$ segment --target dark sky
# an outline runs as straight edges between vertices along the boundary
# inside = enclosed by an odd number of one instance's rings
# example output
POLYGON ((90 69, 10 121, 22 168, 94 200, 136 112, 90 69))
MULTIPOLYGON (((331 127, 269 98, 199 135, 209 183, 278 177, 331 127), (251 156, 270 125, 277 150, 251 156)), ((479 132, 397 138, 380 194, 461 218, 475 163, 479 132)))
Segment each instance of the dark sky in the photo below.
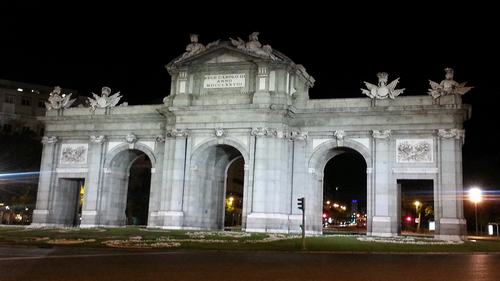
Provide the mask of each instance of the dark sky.
POLYGON ((0 78, 78 89, 81 95, 90 95, 90 91, 96 92, 105 85, 121 92, 130 104, 158 103, 168 94, 170 81, 164 65, 183 52, 191 33, 199 33, 201 43, 238 36, 246 40, 251 32, 260 31, 259 40, 284 53, 296 62, 304 65, 317 82, 310 94, 311 98, 362 97, 359 89, 364 81, 376 82, 376 72, 387 71, 392 79, 401 76, 400 85, 406 89, 404 95, 426 95, 429 79, 439 81, 443 79, 443 67, 454 67, 457 82, 469 81, 475 88, 464 97, 464 102, 472 104, 472 119, 466 122, 466 142, 464 148, 465 187, 475 184, 488 188, 499 189, 500 175, 500 153, 497 148, 500 129, 497 107, 500 101, 499 56, 499 36, 496 10, 491 7, 466 5, 454 3, 446 6, 405 4, 405 8, 394 9, 392 4, 378 1, 374 7, 355 3, 350 7, 343 7, 334 2, 327 4, 303 3, 296 6, 290 2, 280 5, 265 3, 207 1, 202 5, 184 1, 174 5, 138 7, 136 3, 110 7, 61 4, 50 6, 43 4, 0 4, 0 78))

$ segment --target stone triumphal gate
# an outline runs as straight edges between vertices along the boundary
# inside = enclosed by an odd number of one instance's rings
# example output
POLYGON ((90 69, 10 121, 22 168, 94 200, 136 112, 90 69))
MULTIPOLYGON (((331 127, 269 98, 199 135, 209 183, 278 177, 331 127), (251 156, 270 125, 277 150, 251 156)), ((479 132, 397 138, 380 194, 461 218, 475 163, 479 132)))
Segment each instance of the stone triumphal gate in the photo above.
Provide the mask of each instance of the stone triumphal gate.
POLYGON ((461 103, 461 94, 468 90, 449 76, 440 84, 432 82, 430 95, 404 96, 396 87, 398 79, 387 85, 387 73, 378 73, 379 83, 375 85, 368 83, 364 98, 310 100, 307 92, 315 82, 303 67, 268 45, 262 46, 254 32, 247 42, 243 40, 217 41, 203 46, 193 34, 185 53, 168 64, 167 68, 172 77, 171 91, 162 104, 153 105, 119 106, 119 95, 104 86, 102 96, 94 95, 90 108, 65 106, 69 103, 55 91, 49 100, 51 108, 43 119, 46 126, 37 201, 33 225, 73 225, 80 184, 84 183, 85 189, 81 209, 81 227, 110 226, 124 226, 129 170, 135 159, 144 154, 151 162, 151 180, 147 226, 169 229, 219 229, 223 228, 227 168, 236 159, 244 159, 242 230, 252 232, 300 232, 301 214, 296 204, 297 198, 306 197, 306 224, 308 233, 322 233, 323 188, 324 168, 329 159, 344 153, 359 153, 366 163, 367 187, 367 235, 398 235, 400 228, 401 190, 397 180, 424 179, 433 181, 436 234, 443 238, 460 239, 465 233, 462 198, 462 147, 464 139, 463 122, 470 117, 470 107, 461 103))

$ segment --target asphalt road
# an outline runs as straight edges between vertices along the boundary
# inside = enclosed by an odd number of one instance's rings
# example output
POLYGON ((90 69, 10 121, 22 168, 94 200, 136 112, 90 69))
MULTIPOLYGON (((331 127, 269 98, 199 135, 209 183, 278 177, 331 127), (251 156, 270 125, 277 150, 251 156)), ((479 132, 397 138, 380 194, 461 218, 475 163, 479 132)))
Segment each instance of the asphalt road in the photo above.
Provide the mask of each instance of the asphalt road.
POLYGON ((500 254, 358 254, 275 252, 224 252, 206 251, 152 252, 116 250, 60 249, 47 249, 12 247, 0 247, 0 280, 5 281, 69 280, 73 281, 84 280, 98 281, 157 280, 299 280, 367 280, 373 281, 408 280, 500 280, 500 254))

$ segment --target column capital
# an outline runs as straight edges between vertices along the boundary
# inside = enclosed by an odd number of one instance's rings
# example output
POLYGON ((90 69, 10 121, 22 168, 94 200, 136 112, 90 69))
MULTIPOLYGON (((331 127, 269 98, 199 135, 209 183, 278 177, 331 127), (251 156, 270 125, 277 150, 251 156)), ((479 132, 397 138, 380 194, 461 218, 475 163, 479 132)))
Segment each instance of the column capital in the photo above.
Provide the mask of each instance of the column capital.
POLYGON ((165 142, 165 136, 163 135, 158 135, 156 136, 155 137, 155 141, 159 143, 165 142))
POLYGON ((166 132, 166 136, 169 137, 187 137, 188 135, 188 130, 183 129, 179 129, 176 128, 169 130, 166 132))
POLYGON ((267 136, 270 134, 269 129, 267 128, 262 127, 258 127, 256 128, 252 128, 251 132, 250 130, 250 135, 258 137, 267 136))
POLYGON ((58 137, 56 136, 44 136, 43 135, 41 143, 42 142, 44 144, 53 144, 57 142, 58 142, 58 137))
POLYGON ((378 139, 389 139, 392 135, 392 131, 389 129, 385 129, 387 130, 373 130, 372 133, 373 138, 378 139))
POLYGON ((306 131, 292 130, 290 133, 290 139, 295 140, 306 140, 308 137, 308 131, 306 131))
POLYGON ((466 137, 465 136, 465 130, 461 129, 457 129, 453 128, 455 129, 438 129, 437 132, 437 136, 441 138, 457 138, 457 139, 466 137))
POLYGON ((89 139, 90 143, 95 143, 97 144, 102 143, 106 141, 106 139, 104 135, 91 135, 89 139))

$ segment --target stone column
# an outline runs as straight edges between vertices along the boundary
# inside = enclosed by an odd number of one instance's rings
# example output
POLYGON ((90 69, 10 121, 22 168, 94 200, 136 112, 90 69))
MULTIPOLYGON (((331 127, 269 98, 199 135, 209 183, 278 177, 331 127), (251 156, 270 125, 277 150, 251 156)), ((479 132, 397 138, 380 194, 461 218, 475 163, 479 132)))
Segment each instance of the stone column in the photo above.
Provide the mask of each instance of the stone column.
MULTIPOLYGON (((302 224, 302 211, 297 208, 297 199, 306 196, 306 210, 310 210, 309 205, 312 201, 307 198, 312 198, 309 194, 314 192, 314 189, 308 185, 308 178, 307 161, 305 157, 306 153, 306 147, 308 132, 292 131, 290 135, 292 143, 292 155, 291 182, 291 199, 290 206, 289 225, 288 229, 290 233, 300 233, 301 231, 300 225, 302 224)), ((322 226, 313 226, 314 219, 307 219, 306 230, 313 230, 317 229, 322 230, 322 226)))
POLYGON ((437 223, 436 233, 439 238, 444 239, 460 240, 465 238, 466 232, 466 222, 463 215, 463 202, 460 196, 463 194, 462 161, 462 148, 464 137, 464 130, 458 129, 439 129, 437 133, 438 137, 438 170, 437 195, 438 199, 437 202, 435 219, 437 223))
POLYGON ((286 174, 286 158, 283 152, 283 146, 286 141, 284 131, 281 129, 255 128, 250 132, 256 139, 254 158, 254 175, 252 201, 252 213, 247 216, 247 231, 272 232, 287 232, 287 228, 289 211, 289 200, 285 199, 290 197, 290 193, 289 186, 286 186, 287 181, 286 174))
POLYGON ((161 227, 161 222, 157 222, 158 214, 159 209, 160 211, 161 196, 162 178, 164 150, 165 146, 165 135, 159 135, 155 137, 155 149, 154 153, 156 157, 156 162, 155 166, 151 168, 151 180, 149 202, 148 215, 148 219, 147 223, 148 227, 154 227, 160 225, 161 227))
POLYGON ((390 153, 390 146, 391 130, 374 130, 372 133, 374 144, 373 171, 374 187, 372 196, 372 217, 367 219, 371 221, 371 235, 378 236, 387 236, 396 235, 391 228, 391 222, 392 216, 390 208, 392 197, 397 195, 391 193, 390 170, 390 161, 389 157, 390 153))
POLYGON ((36 208, 33 213, 33 226, 42 226, 51 224, 50 217, 50 209, 52 205, 52 197, 51 193, 53 193, 55 188, 54 181, 58 157, 57 156, 57 144, 58 140, 56 136, 44 136, 42 139, 43 147, 41 163, 37 197, 36 208))
POLYGON ((185 180, 186 162, 186 146, 188 134, 187 130, 174 129, 167 133, 167 137, 171 138, 166 143, 165 152, 166 168, 168 171, 164 176, 168 177, 162 182, 166 182, 166 186, 162 186, 162 200, 166 201, 161 203, 161 211, 157 214, 163 222, 161 224, 163 228, 174 229, 178 229, 182 228, 183 220, 183 200, 185 180))
POLYGON ((85 191, 82 209, 82 221, 80 227, 84 228, 87 227, 96 227, 99 223, 99 204, 102 198, 100 198, 102 189, 105 156, 106 154, 105 147, 106 139, 104 135, 92 135, 89 140, 88 163, 88 170, 87 177, 85 181, 85 191))

